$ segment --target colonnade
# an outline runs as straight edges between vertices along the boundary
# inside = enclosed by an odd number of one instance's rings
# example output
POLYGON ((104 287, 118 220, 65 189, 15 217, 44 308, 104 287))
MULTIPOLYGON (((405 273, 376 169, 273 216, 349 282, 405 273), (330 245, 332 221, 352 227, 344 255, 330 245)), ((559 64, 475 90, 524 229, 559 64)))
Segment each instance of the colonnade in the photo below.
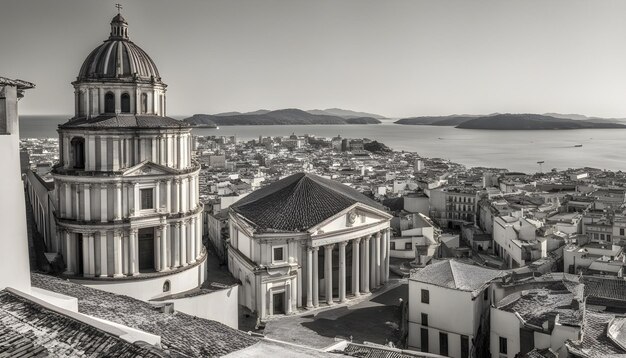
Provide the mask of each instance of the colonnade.
POLYGON ((199 187, 198 174, 184 176, 172 177, 167 179, 155 180, 145 183, 138 181, 134 182, 98 183, 81 183, 57 180, 58 217, 78 220, 106 222, 120 220, 127 217, 141 216, 142 210, 140 206, 140 189, 154 188, 154 203, 153 212, 179 213, 193 211, 198 207, 199 199, 198 195, 199 187))
POLYGON ((356 296, 368 293, 372 289, 382 285, 389 280, 389 268, 390 232, 388 228, 374 234, 328 245, 307 247, 306 308, 318 307, 320 303, 320 295, 319 260, 320 248, 323 248, 324 256, 324 266, 325 302, 330 305, 334 303, 335 298, 344 303, 347 299, 347 276, 346 249, 347 245, 352 245, 352 268, 351 295, 356 296), (333 252, 336 247, 338 251, 338 297, 333 297, 333 252))
POLYGON ((69 228, 60 228, 58 234, 62 239, 66 268, 65 275, 81 275, 87 277, 113 277, 134 276, 140 273, 139 260, 140 255, 139 238, 140 230, 153 230, 152 267, 144 270, 163 272, 194 264, 203 254, 202 233, 202 218, 199 214, 190 217, 149 227, 118 228, 106 230, 73 230, 69 228), (80 273, 79 260, 82 260, 82 271, 80 273), (82 244, 78 245, 81 238, 82 244))
POLYGON ((140 136, 131 136, 120 133, 113 133, 105 135, 99 134, 93 134, 82 132, 74 134, 69 132, 60 134, 60 147, 61 162, 65 169, 72 169, 78 164, 74 162, 74 151, 84 150, 84 171, 117 171, 128 168, 147 160, 157 164, 177 169, 184 169, 192 166, 191 155, 193 144, 190 132, 185 131, 174 133, 155 132, 151 134, 147 133, 140 136), (84 142, 80 148, 72 145, 74 139, 78 139, 84 142))

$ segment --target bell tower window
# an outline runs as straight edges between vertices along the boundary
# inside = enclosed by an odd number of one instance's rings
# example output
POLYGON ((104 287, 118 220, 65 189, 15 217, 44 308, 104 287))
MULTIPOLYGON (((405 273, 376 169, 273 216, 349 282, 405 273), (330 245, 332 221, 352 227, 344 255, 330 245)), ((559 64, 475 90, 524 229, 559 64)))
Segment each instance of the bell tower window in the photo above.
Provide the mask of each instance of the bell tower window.
POLYGON ((71 140, 72 158, 72 164, 73 168, 78 169, 85 169, 85 139, 80 137, 76 137, 71 140))
POLYGON ((130 97, 128 93, 123 93, 121 96, 121 112, 124 113, 129 113, 131 112, 130 97))
POLYGON ((105 113, 115 113, 115 97, 113 93, 108 91, 105 95, 105 113))

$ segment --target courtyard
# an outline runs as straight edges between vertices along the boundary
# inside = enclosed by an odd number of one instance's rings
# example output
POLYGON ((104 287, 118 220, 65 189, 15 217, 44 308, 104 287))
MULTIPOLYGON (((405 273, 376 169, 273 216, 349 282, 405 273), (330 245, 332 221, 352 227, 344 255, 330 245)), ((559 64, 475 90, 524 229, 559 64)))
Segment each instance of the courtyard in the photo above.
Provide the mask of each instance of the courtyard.
POLYGON ((318 348, 323 348, 335 343, 335 338, 351 340, 358 343, 369 342, 384 344, 391 342, 396 345, 400 337, 401 308, 400 299, 406 301, 408 297, 408 284, 406 279, 391 279, 384 287, 361 299, 357 302, 351 302, 343 304, 268 321, 265 326, 264 333, 266 337, 292 343, 318 348))

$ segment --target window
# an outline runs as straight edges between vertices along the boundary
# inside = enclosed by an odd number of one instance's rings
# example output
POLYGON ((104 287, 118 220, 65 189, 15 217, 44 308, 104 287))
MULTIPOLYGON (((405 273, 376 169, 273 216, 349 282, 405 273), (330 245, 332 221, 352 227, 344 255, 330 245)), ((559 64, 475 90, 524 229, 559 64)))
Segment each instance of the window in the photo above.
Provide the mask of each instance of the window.
POLYGON ((421 324, 424 326, 428 326, 428 315, 424 313, 421 313, 421 324))
POLYGON ((105 94, 105 113, 115 113, 115 97, 113 93, 109 92, 105 94))
POLYGON ((395 242, 390 242, 390 250, 395 250, 395 242))
POLYGON ((284 247, 274 247, 273 250, 273 255, 272 260, 275 262, 279 262, 284 261, 284 247))
POLYGON ((412 244, 411 242, 407 242, 406 244, 405 242, 405 250, 412 250, 412 244))
POLYGON ((76 137, 71 140, 70 144, 72 151, 72 164, 73 168, 78 169, 85 169, 85 142, 84 138, 80 137, 76 137))
POLYGON ((429 351, 428 338, 428 329, 426 328, 421 328, 420 333, 421 339, 421 351, 423 352, 427 352, 429 351))
POLYGON ((141 209, 154 209, 153 195, 153 191, 152 187, 147 189, 140 189, 141 209))
POLYGON ((429 291, 425 289, 421 289, 421 302, 427 304, 429 304, 429 291))
POLYGON ((619 235, 624 236, 625 234, 625 230, 624 228, 620 228, 619 231, 619 235))
POLYGON ((469 337, 464 335, 461 335, 460 340, 461 338, 461 358, 468 358, 469 356, 469 337))
POLYGON ((440 353, 438 354, 446 356, 448 355, 448 337, 447 333, 441 332, 439 332, 439 347, 440 353))
POLYGON ((148 112, 148 97, 146 93, 142 93, 141 98, 142 113, 144 113, 144 114, 148 112))
POLYGON ((483 298, 484 300, 488 300, 488 288, 486 288, 483 292, 483 298))
POLYGON ((124 113, 130 113, 131 111, 130 101, 130 97, 128 93, 125 93, 121 95, 121 112, 124 113))
POLYGON ((507 354, 507 339, 503 337, 499 337, 499 353, 502 354, 507 354))

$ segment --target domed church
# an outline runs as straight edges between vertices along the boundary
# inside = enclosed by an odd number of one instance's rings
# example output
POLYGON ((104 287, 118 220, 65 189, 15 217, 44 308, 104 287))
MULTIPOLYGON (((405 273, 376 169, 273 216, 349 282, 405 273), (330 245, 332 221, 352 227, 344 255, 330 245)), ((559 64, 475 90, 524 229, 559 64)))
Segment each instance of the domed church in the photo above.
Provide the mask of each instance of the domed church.
POLYGON ((112 19, 109 37, 88 55, 73 84, 75 91, 75 116, 58 128, 60 161, 53 170, 56 197, 55 212, 58 251, 62 252, 66 267, 64 275, 68 278, 87 285, 145 300, 177 294, 197 287, 204 282, 206 252, 202 243, 201 204, 199 200, 199 165, 192 157, 191 128, 185 123, 166 116, 166 87, 153 60, 138 46, 130 41, 128 23, 119 13, 112 19))

